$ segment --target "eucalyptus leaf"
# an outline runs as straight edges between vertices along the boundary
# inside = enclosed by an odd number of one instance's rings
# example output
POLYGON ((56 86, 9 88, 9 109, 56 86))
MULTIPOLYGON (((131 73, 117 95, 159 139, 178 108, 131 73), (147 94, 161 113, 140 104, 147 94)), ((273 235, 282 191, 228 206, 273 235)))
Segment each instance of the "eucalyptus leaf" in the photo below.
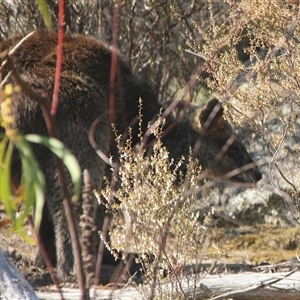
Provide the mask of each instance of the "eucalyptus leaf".
POLYGON ((52 26, 52 22, 50 13, 48 9, 47 4, 45 0, 37 0, 37 3, 41 12, 43 19, 45 23, 49 30, 52 26))
POLYGON ((34 134, 29 134, 25 136, 26 140, 30 142, 41 144, 49 149, 62 160, 64 164, 67 168, 71 176, 74 188, 74 194, 72 198, 73 201, 77 201, 80 196, 81 190, 81 169, 78 162, 76 158, 64 145, 61 141, 52 137, 36 135, 34 134))

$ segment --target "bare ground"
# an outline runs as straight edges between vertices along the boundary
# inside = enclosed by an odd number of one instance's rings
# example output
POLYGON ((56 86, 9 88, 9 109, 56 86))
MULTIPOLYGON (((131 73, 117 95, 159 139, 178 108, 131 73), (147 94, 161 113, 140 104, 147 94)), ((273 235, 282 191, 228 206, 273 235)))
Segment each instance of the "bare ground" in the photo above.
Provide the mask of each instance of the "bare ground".
MULTIPOLYGON (((296 258, 298 256, 297 251, 300 245, 300 228, 283 228, 266 225, 262 225, 250 227, 244 227, 231 225, 216 229, 213 232, 212 248, 222 248, 224 255, 211 270, 211 274, 230 273, 236 273, 248 271, 259 272, 275 272, 286 271, 297 268, 300 270, 300 265, 296 258)), ((48 270, 34 266, 34 260, 37 250, 37 246, 32 244, 27 243, 17 234, 11 231, 9 225, 0 228, 0 246, 2 250, 7 252, 10 257, 26 278, 36 290, 48 290, 53 284, 48 270)), ((104 282, 113 273, 114 269, 107 266, 103 269, 104 282)), ((70 282, 63 284, 63 287, 76 288, 77 284, 75 280, 70 279, 70 282)), ((208 269, 212 266, 209 262, 202 265, 208 269)), ((26 226, 27 233, 30 237, 30 226, 26 226)))

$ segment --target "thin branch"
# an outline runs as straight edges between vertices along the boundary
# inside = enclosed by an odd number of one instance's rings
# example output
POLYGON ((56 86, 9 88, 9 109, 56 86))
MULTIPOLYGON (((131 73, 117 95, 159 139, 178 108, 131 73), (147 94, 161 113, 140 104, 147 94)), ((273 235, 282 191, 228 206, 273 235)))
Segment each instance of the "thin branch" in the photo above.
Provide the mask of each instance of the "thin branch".
POLYGON ((58 100, 60 85, 61 74, 63 57, 63 48, 64 28, 64 2, 65 1, 61 0, 59 2, 59 7, 58 34, 57 55, 56 67, 55 76, 55 80, 53 96, 52 103, 51 111, 51 115, 54 116, 56 113, 58 105, 58 100))

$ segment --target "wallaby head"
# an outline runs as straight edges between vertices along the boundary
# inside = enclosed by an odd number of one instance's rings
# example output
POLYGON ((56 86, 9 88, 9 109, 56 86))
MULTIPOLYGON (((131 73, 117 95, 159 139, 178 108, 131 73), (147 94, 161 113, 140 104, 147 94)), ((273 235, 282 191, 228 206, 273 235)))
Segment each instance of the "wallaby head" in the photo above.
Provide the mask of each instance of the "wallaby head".
MULTIPOLYGON (((187 110, 187 119, 189 120, 191 128, 198 134, 197 138, 199 142, 195 147, 194 155, 199 161, 201 165, 206 171, 207 177, 216 178, 222 180, 245 183, 256 183, 262 178, 262 174, 256 166, 244 145, 233 132, 231 125, 224 119, 223 113, 224 109, 219 101, 215 97, 207 102, 205 108, 200 108, 195 105, 190 105, 187 110)), ((184 109, 186 102, 182 101, 178 105, 180 110, 184 109)))

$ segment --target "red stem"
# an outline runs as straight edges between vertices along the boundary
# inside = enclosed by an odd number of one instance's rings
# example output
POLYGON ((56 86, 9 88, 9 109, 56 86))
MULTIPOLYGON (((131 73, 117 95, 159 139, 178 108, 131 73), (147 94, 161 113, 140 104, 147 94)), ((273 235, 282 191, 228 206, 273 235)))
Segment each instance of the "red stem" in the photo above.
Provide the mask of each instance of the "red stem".
POLYGON ((113 33, 112 31, 113 38, 112 36, 113 42, 112 55, 111 62, 110 83, 109 107, 109 117, 110 123, 114 123, 115 101, 115 85, 116 81, 117 59, 118 37, 118 26, 119 14, 120 2, 119 0, 115 0, 114 12, 113 19, 113 33))
POLYGON ((59 6, 58 27, 58 37, 57 56, 56 67, 55 80, 53 96, 52 102, 51 113, 52 116, 56 114, 56 112, 58 104, 58 100, 60 84, 61 71, 62 67, 63 49, 64 26, 64 0, 60 0, 59 2, 59 6))

